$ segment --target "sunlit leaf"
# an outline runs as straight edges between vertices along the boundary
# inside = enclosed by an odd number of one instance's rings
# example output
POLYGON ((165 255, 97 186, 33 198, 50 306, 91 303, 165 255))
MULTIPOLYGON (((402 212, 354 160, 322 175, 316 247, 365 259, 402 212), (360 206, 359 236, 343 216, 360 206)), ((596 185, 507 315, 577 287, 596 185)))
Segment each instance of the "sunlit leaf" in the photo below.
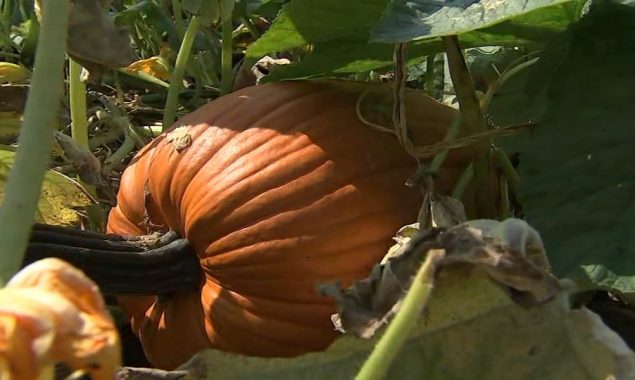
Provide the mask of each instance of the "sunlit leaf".
POLYGON ((247 56, 258 58, 272 52, 284 51, 303 46, 309 43, 318 43, 361 33, 368 35, 369 30, 379 19, 386 4, 386 0, 351 0, 347 1, 333 0, 295 0, 285 5, 279 13, 270 29, 259 39, 248 48, 247 56))
POLYGON ((24 66, 7 62, 0 62, 0 84, 9 83, 21 83, 30 77, 30 73, 24 66))
POLYGON ((158 56, 154 56, 149 58, 136 61, 129 65, 126 70, 130 72, 143 72, 165 81, 170 81, 170 68, 162 57, 158 56))
MULTIPOLYGON (((79 222, 80 216, 76 209, 93 203, 91 199, 79 184, 75 181, 64 175, 54 171, 47 171, 43 185, 40 199, 38 203, 38 209, 36 217, 37 221, 50 224, 59 225, 74 225, 79 222)), ((15 153, 11 148, 0 146, 0 201, 3 197, 3 190, 9 173, 15 159, 15 153)))
MULTIPOLYGON (((527 308, 513 302, 504 288, 494 282, 480 270, 464 266, 451 266, 441 270, 433 291, 433 296, 411 335, 396 357, 385 378, 390 379, 406 379, 423 378, 457 380, 486 379, 545 380, 630 378, 635 375, 635 356, 618 335, 604 325, 598 316, 586 309, 572 310, 565 301, 566 294, 559 294, 553 301, 527 308)), ((280 359, 245 357, 215 350, 202 351, 180 368, 201 379, 307 379, 352 379, 375 345, 377 338, 366 340, 345 334, 324 352, 314 353, 291 359, 280 359)), ((407 276, 408 272, 393 272, 392 276, 407 276)), ((502 268, 506 265, 503 259, 500 263, 502 268)), ((399 286, 394 291, 403 292, 399 286)))

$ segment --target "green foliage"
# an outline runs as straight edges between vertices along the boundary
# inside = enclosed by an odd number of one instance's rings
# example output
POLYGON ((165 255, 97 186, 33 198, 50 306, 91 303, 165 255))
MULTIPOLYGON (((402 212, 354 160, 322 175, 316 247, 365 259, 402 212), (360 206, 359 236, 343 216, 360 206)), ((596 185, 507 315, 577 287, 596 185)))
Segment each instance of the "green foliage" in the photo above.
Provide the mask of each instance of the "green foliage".
MULTIPOLYGON (((520 150, 521 196, 519 200, 530 223, 540 232, 556 276, 576 279, 583 287, 608 289, 635 298, 635 238, 630 224, 635 220, 635 181, 629 164, 633 142, 631 102, 635 95, 635 40, 633 1, 596 1, 587 17, 587 0, 514 0, 446 1, 420 0, 209 0, 128 0, 111 5, 110 12, 116 25, 129 27, 136 52, 143 58, 164 55, 171 67, 180 45, 184 47, 172 76, 170 100, 165 110, 166 127, 185 110, 194 108, 220 93, 230 92, 234 74, 250 72, 251 64, 264 55, 281 53, 293 63, 274 68, 261 82, 358 74, 356 78, 377 80, 380 73, 392 70, 395 43, 408 42, 409 79, 439 99, 453 97, 444 73, 443 45, 439 37, 457 34, 477 89, 484 93, 511 62, 540 52, 540 62, 511 79, 496 95, 489 111, 496 126, 538 120, 539 124, 531 133, 494 141, 499 145, 520 150), (268 25, 262 18, 274 23, 260 36, 268 25)), ((633 370, 633 354, 596 316, 585 309, 571 309, 566 292, 546 304, 526 310, 512 301, 507 292, 478 271, 463 272, 455 269, 442 272, 430 305, 396 358, 386 378, 436 378, 593 379, 633 370)), ((362 340, 346 335, 325 351, 293 359, 246 358, 216 351, 202 353, 184 368, 206 378, 239 379, 246 378, 353 378, 378 340, 362 340)), ((28 1, 0 1, 0 52, 3 60, 32 64, 40 28, 28 1)), ((90 201, 73 180, 47 170, 39 202, 31 190, 38 220, 58 224, 74 224, 77 220, 76 206, 86 206, 90 201)), ((161 107, 168 83, 158 87, 144 83, 131 86, 130 73, 119 77, 122 102, 127 89, 135 100, 133 117, 157 114, 148 100, 161 107)), ((36 154, 40 164, 49 153, 45 137, 53 116, 40 113, 38 120, 32 116, 30 128, 40 125, 38 149, 24 148, 22 165, 36 154)), ((10 150, 0 149, 0 186, 5 181, 15 156, 10 150)), ((20 203, 5 205, 3 228, 10 232, 20 203)), ((30 108, 53 108, 54 91, 40 89, 38 103, 30 108)), ((18 241, 0 245, 3 250, 22 250, 26 228, 18 241)), ((21 182, 35 186, 39 177, 25 171, 21 182)), ((18 132, 14 114, 5 114, 12 135, 18 132)), ((131 139, 126 139, 127 148, 120 150, 127 157, 135 146, 131 139)), ((18 261, 0 268, 5 278, 18 261)), ((27 186, 21 185, 12 189, 16 200, 27 186)), ((60 62, 46 68, 62 74, 60 62)), ((80 32, 73 37, 93 46, 80 32)), ((22 224, 28 226, 30 215, 22 224)))
POLYGON ((272 52, 278 52, 300 47, 310 43, 316 43, 328 41, 339 38, 354 36, 361 34, 368 36, 368 32, 379 19, 386 4, 386 0, 352 0, 348 1, 332 0, 295 0, 284 6, 270 29, 257 41, 249 47, 246 54, 250 57, 259 57, 272 52))
POLYGON ((581 18, 584 0, 515 2, 507 7, 493 7, 492 0, 485 0, 454 15, 460 8, 444 7, 436 8, 437 12, 426 18, 424 13, 414 11, 417 4, 424 5, 429 2, 389 2, 386 9, 378 9, 386 5, 386 1, 321 1, 317 4, 310 0, 296 0, 285 6, 268 32, 248 49, 247 54, 254 57, 273 52, 279 52, 312 44, 313 51, 297 63, 280 67, 273 71, 265 81, 308 78, 331 75, 357 73, 384 68, 392 64, 393 46, 391 42, 412 41, 408 52, 409 64, 420 62, 428 55, 442 52, 443 48, 437 37, 447 34, 458 33, 462 48, 497 45, 506 46, 527 46, 538 48, 557 36, 568 24, 581 18), (460 17, 491 8, 495 9, 484 17, 468 19, 460 17), (463 20, 459 23, 447 23, 449 16, 463 20), (348 16, 355 13, 354 19, 348 16))
POLYGON ((114 16, 114 22, 119 25, 125 25, 133 31, 131 35, 137 46, 142 57, 147 57, 158 53, 163 36, 166 36, 171 48, 176 52, 180 45, 180 39, 170 15, 162 8, 153 1, 149 0, 142 0, 131 5, 114 16))
POLYGON ((0 285, 4 285, 5 281, 18 270, 28 241, 42 187, 48 162, 53 129, 62 91, 63 79, 64 49, 66 45, 68 25, 69 4, 67 0, 54 4, 45 1, 43 13, 48 17, 43 20, 35 62, 33 78, 25 108, 24 124, 18 140, 19 144, 14 165, 6 185, 4 200, 0 209, 0 226, 4 233, 0 235, 0 285))
POLYGON ((580 17, 585 0, 509 0, 502 2, 498 0, 487 0, 450 3, 422 0, 409 1, 397 0, 390 2, 381 20, 374 28, 371 41, 394 43, 466 33, 492 27, 501 23, 507 23, 494 31, 503 31, 520 38, 535 39, 539 36, 545 36, 562 29, 563 25, 576 20, 580 17))
MULTIPOLYGON (((542 120, 521 156, 522 199, 528 219, 542 234, 555 270, 561 276, 570 276, 595 285, 629 293, 635 292, 635 243, 632 224, 635 219, 635 183, 631 166, 634 138, 631 100, 635 97, 635 78, 631 68, 635 66, 635 23, 635 10, 625 6, 608 4, 595 7, 588 17, 572 28, 569 49, 553 49, 551 62, 560 62, 548 90, 547 106, 542 120)), ((531 78, 531 82, 544 81, 550 77, 531 78)))
MULTIPOLYGON (((528 310, 513 303, 506 292, 480 272, 453 269, 440 275, 427 310, 416 323, 414 331, 401 349, 384 379, 433 379, 456 380, 499 379, 532 380, 536 379, 553 380, 571 379, 582 380, 607 379, 612 374, 625 379, 634 374, 635 359, 623 342, 592 313, 585 309, 573 311, 558 300, 528 310)), ((272 359, 244 357, 215 350, 202 351, 181 369, 190 372, 198 379, 244 380, 257 378, 262 380, 313 379, 353 379, 376 341, 344 336, 325 351, 291 359, 272 359)))

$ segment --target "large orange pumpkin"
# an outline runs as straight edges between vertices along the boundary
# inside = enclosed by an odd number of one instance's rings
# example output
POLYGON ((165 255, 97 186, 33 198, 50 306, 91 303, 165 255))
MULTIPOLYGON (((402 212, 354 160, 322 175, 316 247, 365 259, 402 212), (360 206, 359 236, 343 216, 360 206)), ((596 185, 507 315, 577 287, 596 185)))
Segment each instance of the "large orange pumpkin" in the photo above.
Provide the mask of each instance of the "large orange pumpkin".
MULTIPOLYGON (((403 185, 416 169, 415 160, 404 152, 394 136, 375 130, 359 120, 355 104, 368 85, 327 82, 286 82, 246 88, 215 100, 176 123, 170 132, 157 138, 139 153, 122 176, 117 205, 110 214, 108 228, 111 233, 141 235, 151 231, 172 229, 190 241, 199 258, 203 276, 198 290, 165 297, 120 297, 120 302, 128 314, 151 363, 162 368, 173 368, 201 349, 211 347, 255 356, 291 356, 325 348, 337 337, 329 316, 335 311, 334 302, 315 291, 318 284, 340 281, 344 286, 364 277, 385 254, 398 227, 415 221, 422 201, 421 190, 403 185)), ((415 143, 425 145, 440 141, 457 112, 420 93, 407 92, 408 121, 415 143)), ((452 153, 436 187, 446 193, 473 155, 465 148, 452 153)), ((390 87, 380 85, 379 89, 390 99, 390 87)))

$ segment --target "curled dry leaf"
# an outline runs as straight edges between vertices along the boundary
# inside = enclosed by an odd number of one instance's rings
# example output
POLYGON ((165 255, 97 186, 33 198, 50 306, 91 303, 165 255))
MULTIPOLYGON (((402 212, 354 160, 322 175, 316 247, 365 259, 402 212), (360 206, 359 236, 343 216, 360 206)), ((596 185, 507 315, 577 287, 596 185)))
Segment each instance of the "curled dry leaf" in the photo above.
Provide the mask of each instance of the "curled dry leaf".
POLYGON ((401 229, 400 234, 396 239, 397 245, 391 249, 382 263, 376 266, 368 278, 358 282, 351 288, 342 291, 336 284, 322 287, 324 293, 336 298, 339 303, 339 312, 333 316, 333 322, 338 330, 351 332, 361 337, 368 338, 374 336, 376 332, 392 318, 397 311, 401 300, 408 288, 426 253, 433 249, 443 249, 447 253, 440 265, 465 264, 478 267, 500 284, 508 288, 516 301, 524 305, 534 305, 546 302, 554 297, 559 289, 557 279, 550 274, 550 269, 539 234, 525 222, 517 219, 509 219, 503 222, 488 220, 474 220, 454 227, 426 229, 415 233, 417 225, 411 225, 401 229))
POLYGON ((236 91, 243 88, 254 85, 259 84, 260 80, 266 76, 272 70, 277 66, 286 65, 290 64, 292 62, 285 58, 276 59, 269 56, 265 56, 259 60, 252 66, 249 65, 254 61, 245 60, 239 70, 234 81, 232 91, 236 91))
MULTIPOLYGON (((78 183, 70 178, 58 172, 49 169, 46 173, 42 188, 36 216, 36 221, 48 224, 69 226, 78 224, 80 217, 77 209, 91 205, 95 202, 78 183)), ((15 153, 13 148, 0 145, 0 201, 4 195, 4 189, 5 183, 15 159, 15 153)))
POLYGON ((105 309, 105 305, 96 285, 80 271, 62 260, 51 258, 36 262, 22 269, 0 292, 0 378, 7 378, 16 380, 41 378, 57 362, 61 362, 76 370, 82 370, 96 380, 113 378, 116 370, 121 364, 120 342, 113 320, 105 309))
MULTIPOLYGON (((112 0, 72 0, 70 12, 67 49, 68 54, 90 72, 90 80, 96 80, 100 78, 105 67, 114 68, 127 66, 135 60, 136 55, 130 44, 130 37, 127 28, 116 25, 107 13, 112 0)), ((35 9, 38 18, 41 22, 42 0, 36 0, 35 9)))
POLYGON ((420 223, 424 223, 424 226, 429 227, 449 227, 457 225, 466 221, 467 219, 463 204, 457 199, 447 196, 440 195, 428 192, 424 199, 423 205, 420 211, 418 219, 420 223))
MULTIPOLYGON (((524 222, 517 220, 501 221, 472 221, 458 226, 417 231, 416 226, 403 227, 398 242, 402 243, 368 281, 360 283, 340 294, 349 317, 355 310, 362 323, 364 314, 374 312, 381 318, 383 311, 394 307, 390 295, 397 299, 409 285, 409 280, 421 264, 422 256, 429 250, 445 250, 447 262, 437 273, 431 298, 386 374, 385 379, 438 378, 448 380, 512 379, 517 380, 543 379, 548 380, 576 379, 577 380, 635 379, 635 355, 618 335, 607 327, 596 314, 584 308, 572 309, 568 292, 558 288, 550 276, 538 234, 524 222), (528 284, 532 295, 538 301, 556 293, 552 300, 529 307, 520 305, 509 297, 509 288, 524 290, 528 284), (531 267, 524 277, 508 274, 519 272, 526 266, 531 267), (370 297, 383 292, 386 297, 370 297)), ((175 376, 187 371, 187 378, 235 380, 256 378, 260 380, 323 379, 353 379, 379 340, 357 338, 364 325, 349 327, 349 333, 340 337, 326 350, 293 358, 266 358, 248 357, 212 349, 199 352, 187 363, 170 374, 175 376)), ((165 379, 168 374, 162 373, 157 379, 165 379)), ((145 377, 127 377, 131 379, 149 379, 145 377)))

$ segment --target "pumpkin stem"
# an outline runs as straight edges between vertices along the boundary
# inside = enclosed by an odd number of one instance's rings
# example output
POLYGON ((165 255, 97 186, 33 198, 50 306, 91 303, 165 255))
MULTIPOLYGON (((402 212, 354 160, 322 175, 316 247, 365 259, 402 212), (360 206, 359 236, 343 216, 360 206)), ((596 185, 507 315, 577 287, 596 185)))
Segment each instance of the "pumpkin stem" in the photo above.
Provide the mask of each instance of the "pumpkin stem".
POLYGON ((124 236, 97 233, 41 224, 35 224, 22 266, 47 257, 56 257, 66 261, 85 272, 100 288, 103 294, 118 295, 156 295, 172 293, 179 290, 194 289, 200 284, 200 268, 198 260, 187 240, 180 238, 173 230, 163 234, 155 234, 143 236, 124 236))

